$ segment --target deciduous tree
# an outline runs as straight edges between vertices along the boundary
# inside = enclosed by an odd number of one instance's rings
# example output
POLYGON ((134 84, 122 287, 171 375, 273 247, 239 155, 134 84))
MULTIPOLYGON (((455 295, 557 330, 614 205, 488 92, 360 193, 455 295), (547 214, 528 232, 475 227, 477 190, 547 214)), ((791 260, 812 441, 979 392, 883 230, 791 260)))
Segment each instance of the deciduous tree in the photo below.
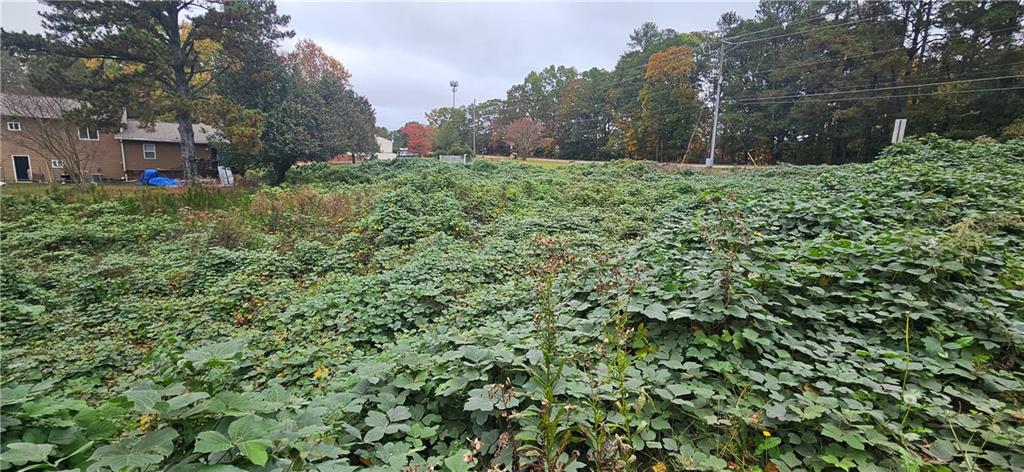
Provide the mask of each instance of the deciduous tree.
POLYGON ((543 139, 544 127, 542 123, 533 119, 528 117, 517 119, 505 126, 502 130, 502 134, 503 138, 511 143, 515 152, 520 153, 524 159, 530 155, 541 146, 543 139))
POLYGON ((277 184, 283 181, 289 169, 298 161, 324 161, 343 153, 366 154, 376 151, 374 110, 368 101, 350 88, 347 75, 334 73, 344 68, 336 59, 320 58, 310 62, 311 55, 325 54, 319 46, 304 41, 304 54, 288 53, 279 56, 271 51, 253 60, 263 62, 253 66, 260 74, 261 80, 252 84, 252 70, 244 65, 229 69, 218 83, 217 90, 233 102, 258 111, 261 123, 258 149, 241 149, 233 143, 223 143, 222 161, 234 166, 264 168, 271 171, 272 183, 277 184), (336 67, 324 69, 316 65, 332 61, 337 62, 336 67))
POLYGON ((425 126, 418 122, 412 121, 403 126, 400 130, 407 138, 407 146, 410 151, 423 156, 431 155, 432 145, 432 141, 435 129, 425 126))

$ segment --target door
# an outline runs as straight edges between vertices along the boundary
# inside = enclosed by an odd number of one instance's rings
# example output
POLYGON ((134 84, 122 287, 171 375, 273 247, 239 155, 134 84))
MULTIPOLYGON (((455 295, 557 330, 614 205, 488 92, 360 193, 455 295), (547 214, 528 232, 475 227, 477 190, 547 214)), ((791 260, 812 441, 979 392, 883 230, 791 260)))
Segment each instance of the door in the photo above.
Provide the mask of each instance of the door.
POLYGON ((12 157, 14 165, 16 181, 31 181, 31 171, 29 157, 30 156, 16 155, 12 157))

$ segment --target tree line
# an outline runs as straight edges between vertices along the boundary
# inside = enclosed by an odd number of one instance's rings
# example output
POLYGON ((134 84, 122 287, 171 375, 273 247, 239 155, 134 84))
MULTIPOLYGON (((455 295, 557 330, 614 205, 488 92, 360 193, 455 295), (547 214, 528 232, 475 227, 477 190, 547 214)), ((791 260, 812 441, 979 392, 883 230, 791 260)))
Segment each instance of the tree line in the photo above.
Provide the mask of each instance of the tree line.
POLYGON ((723 13, 715 30, 683 33, 648 22, 635 29, 612 71, 596 68, 580 71, 572 67, 552 65, 530 73, 501 98, 455 108, 438 108, 426 114, 426 123, 411 122, 391 136, 420 152, 467 149, 475 136, 479 153, 507 154, 518 143, 511 138, 525 127, 541 137, 528 150, 518 149, 520 155, 534 154, 569 159, 603 159, 628 158, 678 162, 702 162, 709 154, 715 84, 719 67, 723 68, 719 141, 715 151, 719 163, 843 163, 869 160, 890 141, 894 119, 908 118, 907 136, 935 133, 954 139, 1024 137, 1024 5, 1019 2, 926 0, 909 2, 837 2, 833 1, 761 2, 753 19, 723 13))
POLYGON ((187 181, 198 177, 192 124, 202 121, 220 130, 216 145, 221 163, 238 168, 262 168, 268 170, 273 182, 280 182, 289 168, 299 160, 325 160, 342 153, 374 153, 375 112, 367 100, 352 90, 346 68, 311 41, 299 41, 292 52, 279 51, 280 42, 295 35, 288 28, 289 16, 278 14, 275 3, 269 0, 219 1, 215 0, 121 1, 47 1, 41 14, 44 34, 2 31, 2 39, 5 62, 4 85, 24 93, 71 98, 80 102, 75 119, 115 128, 125 107, 135 119, 147 124, 168 119, 178 123, 183 172, 187 181))

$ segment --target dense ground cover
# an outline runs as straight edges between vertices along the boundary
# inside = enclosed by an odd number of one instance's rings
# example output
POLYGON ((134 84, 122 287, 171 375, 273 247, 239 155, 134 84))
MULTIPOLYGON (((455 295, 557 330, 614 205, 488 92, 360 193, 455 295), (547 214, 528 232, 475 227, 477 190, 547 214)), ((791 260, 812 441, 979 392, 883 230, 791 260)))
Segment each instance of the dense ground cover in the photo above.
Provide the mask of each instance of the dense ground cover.
POLYGON ((1018 470, 1024 467, 1024 368, 1024 143, 963 143, 935 140, 893 146, 877 162, 863 166, 792 168, 722 174, 665 173, 643 162, 551 168, 482 162, 463 167, 413 161, 295 168, 285 188, 229 192, 51 194, 2 197, 2 469, 183 470, 685 470, 1018 470))

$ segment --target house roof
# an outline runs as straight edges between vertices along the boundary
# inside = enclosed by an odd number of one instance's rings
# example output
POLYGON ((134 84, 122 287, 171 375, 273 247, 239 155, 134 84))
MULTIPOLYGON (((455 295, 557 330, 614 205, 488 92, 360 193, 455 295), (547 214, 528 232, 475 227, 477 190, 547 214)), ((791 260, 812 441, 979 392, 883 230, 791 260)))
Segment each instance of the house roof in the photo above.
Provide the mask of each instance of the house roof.
POLYGON ((14 117, 60 119, 65 112, 76 109, 81 106, 79 101, 72 99, 55 97, 11 94, 5 93, 0 100, 0 115, 14 117))
MULTIPOLYGON (((177 123, 165 122, 156 122, 149 128, 143 127, 138 120, 133 120, 129 119, 123 130, 115 135, 116 139, 131 141, 166 142, 175 143, 181 142, 177 123)), ((210 139, 216 131, 216 129, 206 124, 192 124, 193 128, 196 144, 208 144, 210 139)))

